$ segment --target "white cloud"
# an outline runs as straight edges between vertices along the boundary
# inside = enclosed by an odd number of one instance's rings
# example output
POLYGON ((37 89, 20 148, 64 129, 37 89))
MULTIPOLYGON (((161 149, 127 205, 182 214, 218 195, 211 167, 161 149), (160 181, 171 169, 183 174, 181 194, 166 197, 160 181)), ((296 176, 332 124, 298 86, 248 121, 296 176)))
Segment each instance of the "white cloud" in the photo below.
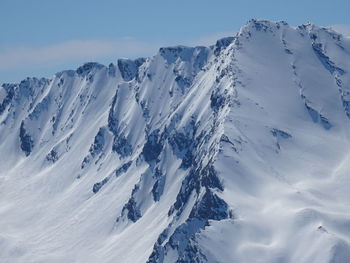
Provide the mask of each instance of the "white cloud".
POLYGON ((336 31, 342 34, 347 37, 350 37, 350 25, 343 25, 345 24, 341 25, 341 24, 339 25, 332 25, 331 28, 336 31))
POLYGON ((0 70, 5 70, 28 67, 46 64, 49 65, 64 62, 83 59, 85 61, 98 60, 98 58, 107 57, 132 57, 150 54, 153 54, 159 48, 159 44, 155 44, 138 41, 131 38, 123 38, 118 40, 112 41, 88 40, 84 41, 78 40, 70 41, 38 48, 33 48, 21 47, 10 49, 0 52, 0 70))
POLYGON ((207 46, 215 44, 217 40, 218 40, 225 37, 231 36, 235 36, 237 32, 233 31, 228 31, 226 32, 222 32, 216 33, 212 35, 201 37, 197 39, 190 43, 191 46, 207 46))
MULTIPOLYGON (((127 57, 134 58, 140 56, 150 56, 156 53, 158 49, 164 45, 164 43, 154 43, 136 40, 131 37, 124 37, 117 40, 108 41, 100 40, 74 40, 50 45, 41 47, 15 47, 10 49, 0 50, 0 72, 5 71, 22 69, 50 67, 62 63, 66 64, 75 61, 80 61, 84 62, 91 61, 100 61, 104 58, 111 58, 111 60, 123 57, 127 57)), ((207 36, 201 37, 194 40, 183 41, 182 44, 186 44, 190 46, 208 46, 214 44, 218 39, 229 36, 235 35, 235 32, 222 32, 207 36)))

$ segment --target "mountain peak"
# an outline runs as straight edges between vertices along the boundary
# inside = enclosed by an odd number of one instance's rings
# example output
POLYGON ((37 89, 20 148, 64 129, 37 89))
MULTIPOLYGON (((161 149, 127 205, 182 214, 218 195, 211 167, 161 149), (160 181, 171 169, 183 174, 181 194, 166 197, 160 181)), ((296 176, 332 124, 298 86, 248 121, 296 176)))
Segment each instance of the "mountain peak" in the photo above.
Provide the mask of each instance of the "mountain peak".
POLYGON ((279 29, 282 27, 289 26, 287 22, 283 21, 276 22, 262 19, 250 19, 241 29, 240 31, 254 30, 257 31, 265 31, 263 32, 279 29))
POLYGON ((293 28, 286 23, 252 19, 243 27, 238 35, 220 39, 211 47, 192 47, 180 46, 160 48, 157 54, 150 58, 120 59, 109 67, 93 62, 86 63, 77 69, 58 73, 50 79, 29 78, 18 84, 3 84, 0 88, 0 227, 0 249, 2 259, 7 262, 119 262, 161 263, 178 262, 255 262, 257 258, 263 262, 269 262, 292 261, 329 263, 340 255, 349 258, 350 236, 343 226, 348 222, 350 202, 348 172, 350 116, 350 43, 329 30, 309 24, 293 28))
POLYGON ((88 62, 76 69, 77 74, 84 76, 85 76, 95 70, 99 70, 105 67, 105 66, 96 62, 88 62))

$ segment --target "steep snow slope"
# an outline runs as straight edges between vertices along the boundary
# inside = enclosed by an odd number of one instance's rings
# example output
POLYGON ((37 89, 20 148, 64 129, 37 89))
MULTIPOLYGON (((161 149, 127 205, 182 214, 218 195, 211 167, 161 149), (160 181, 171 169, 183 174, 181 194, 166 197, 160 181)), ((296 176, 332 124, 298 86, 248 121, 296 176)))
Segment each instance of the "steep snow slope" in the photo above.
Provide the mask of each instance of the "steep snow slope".
POLYGON ((250 20, 235 36, 219 40, 211 47, 177 47, 161 48, 155 56, 144 59, 130 60, 122 59, 108 67, 95 63, 88 63, 74 71, 63 71, 48 79, 29 78, 18 84, 3 84, 0 90, 0 249, 0 262, 299 262, 349 262, 350 256, 350 179, 348 175, 350 114, 350 41, 333 31, 309 24, 293 28, 282 22, 250 20))

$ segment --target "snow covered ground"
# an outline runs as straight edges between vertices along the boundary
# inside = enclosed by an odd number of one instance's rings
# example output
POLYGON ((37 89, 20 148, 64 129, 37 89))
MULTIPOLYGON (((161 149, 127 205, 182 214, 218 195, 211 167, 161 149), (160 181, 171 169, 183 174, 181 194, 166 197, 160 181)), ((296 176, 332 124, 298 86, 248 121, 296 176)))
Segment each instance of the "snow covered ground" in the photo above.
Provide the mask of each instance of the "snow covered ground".
POLYGON ((350 40, 331 30, 309 24, 294 28, 283 22, 251 20, 235 36, 222 39, 211 47, 162 47, 154 57, 134 60, 121 59, 107 67, 96 63, 88 63, 77 69, 58 73, 50 79, 29 78, 18 84, 3 84, 0 93, 0 262, 170 262, 298 262, 337 263, 350 262, 350 126, 350 40))

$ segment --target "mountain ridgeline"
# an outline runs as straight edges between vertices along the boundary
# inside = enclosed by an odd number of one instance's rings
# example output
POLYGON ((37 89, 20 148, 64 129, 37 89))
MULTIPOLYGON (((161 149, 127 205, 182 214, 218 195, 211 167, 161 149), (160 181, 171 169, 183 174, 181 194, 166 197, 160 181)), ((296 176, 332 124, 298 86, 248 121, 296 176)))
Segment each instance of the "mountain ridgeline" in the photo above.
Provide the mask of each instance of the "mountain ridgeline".
POLYGON ((107 67, 97 63, 87 63, 75 70, 62 71, 49 79, 28 78, 17 84, 3 84, 0 89, 0 234, 1 262, 137 262, 141 263, 240 262, 350 262, 350 192, 350 179, 348 175, 350 152, 350 39, 328 29, 309 24, 293 27, 284 22, 274 22, 252 19, 234 36, 221 39, 209 47, 189 47, 181 46, 161 48, 155 56, 133 60, 121 59, 107 67))

